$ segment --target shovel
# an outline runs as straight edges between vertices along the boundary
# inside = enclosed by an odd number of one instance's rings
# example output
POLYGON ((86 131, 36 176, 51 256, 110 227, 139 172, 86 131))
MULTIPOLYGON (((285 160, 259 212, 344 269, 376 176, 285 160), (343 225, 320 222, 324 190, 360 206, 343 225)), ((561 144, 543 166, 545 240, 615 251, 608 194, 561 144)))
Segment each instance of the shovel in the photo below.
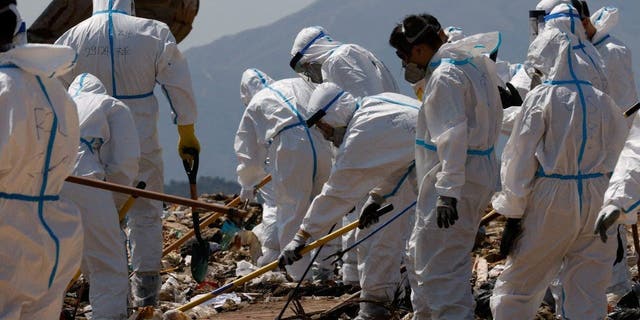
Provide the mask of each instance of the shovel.
MULTIPOLYGON (((190 267, 193 278, 198 283, 204 281, 208 267, 208 262, 210 254, 210 250, 208 242, 202 239, 200 228, 200 225, 198 208, 192 206, 192 216, 194 232, 197 242, 192 243, 192 258, 190 267)), ((183 165, 189 181, 190 187, 190 193, 191 199, 196 200, 198 199, 197 188, 197 175, 199 164, 199 156, 198 151, 192 148, 183 150, 185 153, 189 154, 193 157, 193 161, 183 160, 183 165)))
MULTIPOLYGON (((177 310, 183 312, 191 309, 219 295, 230 291, 269 271, 274 270, 279 267, 277 258, 276 260, 252 272, 221 287, 197 299, 168 312, 163 316, 163 320, 172 319, 174 318, 177 310)), ((304 255, 334 239, 338 238, 344 234, 357 228, 359 221, 357 220, 317 240, 307 245, 300 250, 300 255, 304 255)), ((378 214, 382 215, 392 210, 392 206, 388 205, 378 210, 378 214)))
MULTIPOLYGON (((186 234, 179 239, 174 242, 163 249, 162 257, 166 256, 170 252, 178 248, 193 236, 194 232, 190 229, 186 234)), ((200 225, 201 229, 214 222, 219 218, 223 216, 223 213, 217 212, 210 216, 205 219, 200 225)), ((272 178, 271 175, 268 175, 258 184, 253 188, 257 190, 261 188, 269 182, 270 182, 272 178)), ((240 197, 235 197, 232 201, 225 205, 225 208, 231 208, 235 206, 240 203, 240 197)))

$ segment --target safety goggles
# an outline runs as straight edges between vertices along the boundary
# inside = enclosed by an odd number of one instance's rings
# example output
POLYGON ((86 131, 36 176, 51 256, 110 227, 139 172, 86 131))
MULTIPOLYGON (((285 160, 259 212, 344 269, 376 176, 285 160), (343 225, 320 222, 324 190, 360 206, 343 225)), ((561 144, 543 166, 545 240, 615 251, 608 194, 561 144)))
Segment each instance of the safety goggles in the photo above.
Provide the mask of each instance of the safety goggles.
POLYGON ((307 126, 310 128, 318 123, 318 121, 322 119, 325 116, 328 109, 345 93, 345 91, 341 91, 324 106, 312 115, 306 122, 307 126))
POLYGON ((311 40, 308 44, 295 54, 293 58, 291 59, 289 64, 292 69, 297 73, 302 73, 305 71, 303 67, 300 63, 300 61, 310 46, 312 45, 319 39, 326 36, 326 35, 322 30, 318 35, 311 40))
POLYGON ((404 20, 401 26, 401 32, 409 44, 413 44, 430 26, 426 20, 422 17, 421 16, 417 16, 418 19, 422 21, 424 25, 423 26, 415 35, 411 36, 407 35, 406 29, 405 27, 404 20))

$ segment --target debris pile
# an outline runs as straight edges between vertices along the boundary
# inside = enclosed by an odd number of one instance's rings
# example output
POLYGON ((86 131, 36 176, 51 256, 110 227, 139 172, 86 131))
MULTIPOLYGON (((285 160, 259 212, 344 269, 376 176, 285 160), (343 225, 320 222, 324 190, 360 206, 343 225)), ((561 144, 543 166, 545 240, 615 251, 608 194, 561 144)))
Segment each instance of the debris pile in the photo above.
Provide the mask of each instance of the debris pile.
MULTIPOLYGON (((150 309, 133 310, 130 319, 164 319, 192 319, 274 319, 280 312, 296 284, 283 272, 267 272, 231 292, 221 294, 182 313, 170 311, 186 304, 257 269, 255 263, 261 253, 260 244, 257 238, 250 230, 261 221, 262 207, 256 203, 250 203, 246 208, 248 215, 224 217, 202 230, 203 239, 210 243, 211 253, 205 281, 199 284, 193 280, 190 270, 192 239, 163 257, 162 284, 160 295, 160 305, 156 310, 150 309)), ((358 312, 359 288, 331 280, 311 282, 304 281, 281 319, 352 319, 358 312)), ((476 319, 491 319, 489 300, 496 278, 504 268, 504 260, 499 253, 499 245, 504 219, 500 217, 480 229, 473 253, 473 275, 472 282, 476 304, 476 319)), ((188 232, 194 226, 191 217, 191 208, 177 205, 171 205, 165 208, 163 223, 164 248, 188 232)), ((67 319, 91 319, 91 308, 88 304, 88 282, 82 278, 69 290, 65 298, 64 314, 67 319)), ((611 309, 610 319, 637 319, 640 312, 640 284, 611 309)), ((384 306, 392 311, 392 319, 410 319, 411 305, 407 288, 398 288, 393 305, 384 306)), ((554 305, 552 297, 547 297, 539 309, 537 319, 554 319, 554 305)), ((233 199, 221 194, 200 196, 200 200, 227 204, 233 199)), ((632 249, 629 254, 628 263, 635 266, 635 256, 632 249)), ((632 274, 637 281, 637 267, 632 267, 632 274)), ((208 213, 201 213, 201 222, 207 217, 208 213)))

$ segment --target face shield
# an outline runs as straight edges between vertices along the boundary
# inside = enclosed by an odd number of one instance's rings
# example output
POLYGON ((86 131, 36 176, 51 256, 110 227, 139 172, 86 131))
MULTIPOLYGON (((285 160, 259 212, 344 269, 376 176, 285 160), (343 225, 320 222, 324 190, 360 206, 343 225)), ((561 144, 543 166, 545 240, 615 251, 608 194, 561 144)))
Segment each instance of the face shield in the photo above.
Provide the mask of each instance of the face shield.
POLYGON ((544 10, 529 10, 529 39, 530 43, 543 31, 545 22, 544 17, 546 13, 544 10))

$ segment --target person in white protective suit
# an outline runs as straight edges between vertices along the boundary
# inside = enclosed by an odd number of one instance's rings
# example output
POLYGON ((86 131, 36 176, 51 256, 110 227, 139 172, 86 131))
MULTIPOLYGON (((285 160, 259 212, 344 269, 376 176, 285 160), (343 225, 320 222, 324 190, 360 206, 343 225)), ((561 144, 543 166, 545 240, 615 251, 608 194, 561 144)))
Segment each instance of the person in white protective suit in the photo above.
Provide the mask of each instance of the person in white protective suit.
MULTIPOLYGON (((76 67, 64 79, 68 84, 79 74, 86 72, 93 74, 105 84, 108 94, 124 102, 131 110, 137 129, 141 155, 139 163, 139 171, 136 181, 144 181, 150 191, 163 192, 163 165, 157 131, 158 103, 153 93, 156 82, 160 85, 169 102, 172 111, 173 123, 177 125, 179 137, 178 152, 183 161, 192 159, 187 150, 194 149, 199 152, 200 146, 195 134, 194 124, 197 114, 187 62, 178 49, 176 42, 167 25, 158 21, 131 16, 132 0, 93 0, 93 15, 69 30, 55 42, 75 48, 79 55, 76 67)), ((138 198, 128 214, 129 239, 131 247, 131 262, 134 273, 132 277, 132 295, 134 306, 156 305, 160 283, 159 270, 161 266, 162 244, 161 225, 162 202, 138 198)))
MULTIPOLYGON (((586 1, 580 1, 581 20, 587 36, 599 52, 604 62, 609 83, 609 95, 623 111, 637 102, 638 98, 634 76, 631 50, 621 41, 609 32, 618 24, 619 16, 619 9, 612 7, 603 7, 591 15, 586 1)), ((611 285, 607 291, 612 302, 616 302, 631 289, 630 275, 627 264, 625 263, 627 254, 626 250, 627 244, 626 237, 627 231, 624 226, 619 226, 618 233, 619 245, 624 248, 621 262, 614 265, 611 285)), ((628 119, 628 125, 632 124, 633 116, 628 119)))
POLYGON ((402 23, 393 29, 389 42, 398 52, 405 66, 405 79, 411 82, 426 76, 425 100, 418 116, 415 149, 417 177, 419 190, 415 225, 409 240, 409 254, 413 259, 417 283, 412 293, 413 319, 474 319, 474 304, 469 284, 472 272, 469 253, 472 249, 482 214, 498 184, 498 165, 493 146, 498 138, 502 109, 494 63, 484 54, 473 54, 471 43, 460 41, 444 44, 438 35, 439 23, 436 18, 428 14, 406 16, 402 23))
MULTIPOLYGON (((130 186, 138 173, 139 143, 134 121, 128 108, 120 101, 107 95, 104 85, 94 76, 84 72, 74 80, 68 91, 76 103, 80 124, 80 139, 74 175, 130 186)), ((78 206, 82 215, 84 231, 84 245, 81 270, 90 283, 89 301, 91 302, 93 319, 127 319, 128 273, 125 238, 120 226, 118 209, 123 203, 116 204, 112 193, 104 190, 66 183, 61 194, 72 201, 78 206)))
POLYGON ((631 129, 616 164, 607 189, 604 195, 604 201, 594 227, 594 234, 599 234, 603 242, 607 242, 612 229, 618 224, 633 224, 637 223, 637 212, 640 202, 640 118, 635 116, 631 129))
MULTIPOLYGON (((261 244, 261 255, 257 261, 257 266, 263 266, 277 259, 280 250, 277 229, 275 196, 271 182, 263 187, 258 191, 263 199, 262 208, 262 222, 251 230, 257 237, 261 244)), ((237 173, 238 175, 238 183, 242 186, 247 186, 241 189, 240 198, 246 201, 255 197, 255 192, 254 188, 255 184, 267 175, 269 159, 265 158, 268 151, 267 144, 252 150, 258 157, 252 158, 253 155, 245 155, 237 154, 239 165, 237 173)), ((240 96, 244 109, 248 106, 251 100, 256 93, 265 88, 265 84, 270 85, 275 81, 260 70, 252 68, 244 71, 241 78, 240 91, 240 96)), ((245 144, 243 140, 239 140, 238 148, 245 144)))
MULTIPOLYGON (((316 83, 331 82, 336 84, 356 97, 361 97, 373 95, 385 92, 398 92, 397 83, 384 63, 368 50, 356 44, 345 44, 335 40, 321 26, 305 27, 296 35, 291 51, 293 57, 290 61, 290 67, 304 78, 316 83)), ((357 260, 355 253, 348 252, 343 257, 343 262, 341 270, 343 281, 348 284, 358 283, 357 260)), ((344 249, 355 242, 355 231, 342 236, 344 249)), ((356 212, 346 216, 343 221, 344 226, 358 218, 356 212)))
MULTIPOLYGON (((616 250, 616 242, 602 243, 592 232, 608 181, 608 176, 613 169, 627 132, 627 127, 619 109, 608 95, 594 86, 589 79, 596 79, 591 63, 580 59, 580 38, 565 28, 553 27, 548 20, 545 29, 530 45, 526 64, 528 69, 540 75, 542 83, 528 93, 502 157, 502 191, 493 201, 494 210, 507 217, 500 250, 503 255, 508 255, 505 269, 497 280, 490 303, 494 319, 528 319, 534 317, 550 281, 558 276, 562 287, 563 302, 557 311, 563 319, 604 319, 607 313, 605 290, 609 283, 616 250)), ((577 28, 582 28, 580 24, 573 24, 577 28)))
MULTIPOLYGON (((539 26, 540 30, 535 32, 541 32, 548 28, 558 28, 568 33, 575 35, 578 39, 574 53, 577 57, 579 63, 583 63, 594 70, 586 75, 587 80, 591 82, 593 86, 608 94, 610 88, 606 63, 598 51, 588 39, 585 31, 580 22, 581 15, 579 11, 572 6, 570 0, 544 0, 537 3, 536 10, 540 10, 545 12, 544 21, 544 25, 539 26)), ((521 97, 525 97, 531 88, 537 86, 540 82, 540 75, 531 70, 525 64, 516 74, 511 81, 512 85, 517 89, 521 97)), ((512 107, 505 110, 502 131, 504 134, 509 135, 517 118, 520 113, 520 107, 512 107)))
MULTIPOLYGON (((249 68, 248 73, 251 78, 259 80, 263 89, 254 94, 244 113, 237 131, 234 145, 239 162, 237 169, 238 179, 242 187, 242 198, 253 199, 253 186, 261 180, 269 172, 272 176, 271 185, 274 205, 278 248, 284 247, 294 236, 312 200, 321 190, 322 186, 327 179, 331 168, 331 149, 329 143, 325 141, 319 131, 308 128, 304 121, 310 116, 307 105, 313 89, 312 85, 300 78, 284 79, 270 83, 268 78, 259 70, 249 68), (267 158, 269 163, 265 168, 267 158)), ((304 263, 287 267, 288 273, 296 280, 301 279, 311 258, 306 258, 304 263)), ((327 261, 321 268, 330 266, 327 261)), ((312 274, 307 274, 306 278, 310 279, 312 274)), ((326 270, 317 270, 322 273, 326 270)))
MULTIPOLYGON (((317 126, 326 138, 339 148, 329 179, 324 185, 321 192, 313 201, 295 237, 283 250, 279 259, 280 264, 301 264, 297 262, 301 257, 298 251, 311 239, 316 239, 322 236, 363 198, 367 198, 360 217, 360 227, 366 227, 378 221, 374 214, 384 202, 393 203, 396 212, 408 212, 358 247, 358 268, 360 273, 361 297, 378 303, 362 303, 358 319, 386 319, 390 316, 381 304, 392 302, 394 292, 400 284, 400 263, 403 256, 409 216, 413 211, 416 198, 413 159, 413 142, 415 138, 415 121, 420 103, 416 100, 393 92, 361 98, 357 98, 332 83, 323 83, 315 89, 308 107, 316 113, 306 122, 311 126, 317 126)), ((357 232, 357 238, 367 236, 367 229, 357 232)), ((381 222, 388 220, 395 214, 390 213, 380 218, 381 222)))
POLYGON ((55 77, 68 71, 77 57, 70 47, 38 44, 18 44, 11 42, 20 30, 21 20, 14 0, 1 0, 0 5, 0 206, 0 242, 0 319, 59 319, 65 288, 79 267, 83 238, 80 214, 72 202, 59 196, 64 180, 72 172, 79 140, 78 119, 75 105, 63 86, 55 77))

